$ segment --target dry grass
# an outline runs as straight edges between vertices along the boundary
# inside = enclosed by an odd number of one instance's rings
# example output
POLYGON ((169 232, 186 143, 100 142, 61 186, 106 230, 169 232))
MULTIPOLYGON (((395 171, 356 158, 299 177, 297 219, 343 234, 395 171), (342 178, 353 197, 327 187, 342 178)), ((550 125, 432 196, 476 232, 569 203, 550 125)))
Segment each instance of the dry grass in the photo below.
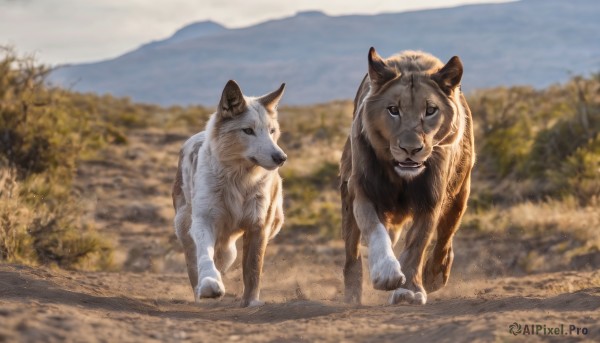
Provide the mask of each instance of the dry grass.
POLYGON ((496 273, 491 270, 496 269, 501 274, 515 272, 529 273, 569 269, 596 268, 600 254, 600 211, 597 206, 579 206, 575 197, 569 197, 562 200, 551 199, 543 202, 526 201, 503 206, 494 206, 488 209, 467 211, 463 223, 463 230, 483 242, 487 241, 488 251, 474 251, 472 258, 494 261, 483 267, 486 273, 496 273), (495 260, 494 256, 503 256, 495 260))
POLYGON ((33 238, 27 231, 32 223, 33 216, 29 208, 23 204, 19 195, 20 187, 16 180, 16 171, 8 169, 0 169, 0 260, 5 260, 9 262, 15 262, 28 264, 34 261, 33 238))
POLYGON ((583 207, 578 205, 575 198, 566 198, 562 200, 551 199, 543 202, 526 201, 503 207, 494 207, 481 211, 468 211, 465 216, 464 223, 468 227, 487 232, 493 232, 497 233, 521 230, 530 234, 568 234, 578 239, 587 241, 590 246, 600 250, 600 210, 597 206, 591 205, 583 207))
POLYGON ((112 268, 112 247, 96 233, 91 222, 84 220, 82 208, 78 204, 75 198, 62 199, 65 203, 55 203, 38 198, 32 190, 40 184, 40 177, 33 177, 26 181, 19 181, 16 176, 17 172, 13 169, 0 166, 0 260, 25 264, 53 264, 66 268, 74 268, 90 270, 104 270, 112 268))

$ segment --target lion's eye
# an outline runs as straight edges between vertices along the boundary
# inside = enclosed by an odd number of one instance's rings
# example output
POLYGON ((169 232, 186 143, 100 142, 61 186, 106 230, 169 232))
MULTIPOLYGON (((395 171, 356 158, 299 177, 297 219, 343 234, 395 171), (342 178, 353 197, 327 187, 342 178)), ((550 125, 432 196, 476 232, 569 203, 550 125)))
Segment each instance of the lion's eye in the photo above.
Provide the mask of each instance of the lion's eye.
POLYGON ((425 116, 432 116, 436 114, 438 110, 438 108, 434 106, 428 106, 426 110, 425 116))
POLYGON ((393 116, 398 116, 399 114, 399 108, 396 106, 389 106, 387 109, 389 114, 393 116))
POLYGON ((253 129, 251 128, 246 128, 242 130, 245 134, 250 135, 254 135, 255 133, 253 129))

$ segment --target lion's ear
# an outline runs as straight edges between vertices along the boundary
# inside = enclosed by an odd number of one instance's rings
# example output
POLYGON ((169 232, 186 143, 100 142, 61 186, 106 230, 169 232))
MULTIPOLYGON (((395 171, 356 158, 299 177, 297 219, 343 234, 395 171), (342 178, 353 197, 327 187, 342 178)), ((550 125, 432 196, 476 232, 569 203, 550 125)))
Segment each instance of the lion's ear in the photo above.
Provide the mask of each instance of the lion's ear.
POLYGON ((378 85, 382 85, 397 76, 394 70, 390 68, 372 46, 369 51, 368 60, 369 63, 368 74, 371 81, 372 82, 378 85))
POLYGON ((461 61, 458 56, 453 56, 438 72, 432 75, 432 78, 446 94, 451 94, 454 89, 459 85, 462 77, 463 71, 463 66, 461 61))

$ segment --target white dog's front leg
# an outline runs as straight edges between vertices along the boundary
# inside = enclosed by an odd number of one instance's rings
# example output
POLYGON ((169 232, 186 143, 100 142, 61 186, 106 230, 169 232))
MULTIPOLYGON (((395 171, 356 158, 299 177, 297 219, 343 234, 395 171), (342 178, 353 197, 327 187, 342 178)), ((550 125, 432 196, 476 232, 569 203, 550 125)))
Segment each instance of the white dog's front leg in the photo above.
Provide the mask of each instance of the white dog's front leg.
POLYGON ((198 284, 195 290, 194 289, 196 298, 218 298, 225 294, 225 288, 221 278, 221 274, 217 269, 214 262, 214 257, 215 237, 212 226, 203 218, 199 217, 194 217, 192 223, 191 234, 196 246, 198 275, 198 284))
POLYGON ((392 247, 392 243, 386 228, 380 221, 372 204, 366 197, 359 193, 355 197, 353 205, 354 214, 359 228, 368 245, 370 274, 374 289, 382 290, 392 290, 397 288, 404 283, 406 279, 401 270, 400 264, 394 255, 392 247))

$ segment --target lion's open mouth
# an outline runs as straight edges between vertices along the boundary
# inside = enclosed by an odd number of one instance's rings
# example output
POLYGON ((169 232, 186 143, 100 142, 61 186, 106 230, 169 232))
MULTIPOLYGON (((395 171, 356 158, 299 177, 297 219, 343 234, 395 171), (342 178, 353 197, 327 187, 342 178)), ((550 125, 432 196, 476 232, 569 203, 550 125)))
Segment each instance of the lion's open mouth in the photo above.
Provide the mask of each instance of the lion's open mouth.
POLYGON ((416 162, 410 159, 406 159, 405 161, 400 162, 396 160, 392 161, 394 162, 394 167, 404 168, 409 169, 414 169, 419 168, 424 164, 420 162, 416 162))
POLYGON ((407 159, 401 162, 393 159, 393 164, 395 172, 400 176, 406 178, 411 178, 416 176, 420 174, 425 168, 422 162, 417 162, 410 159, 407 159))

